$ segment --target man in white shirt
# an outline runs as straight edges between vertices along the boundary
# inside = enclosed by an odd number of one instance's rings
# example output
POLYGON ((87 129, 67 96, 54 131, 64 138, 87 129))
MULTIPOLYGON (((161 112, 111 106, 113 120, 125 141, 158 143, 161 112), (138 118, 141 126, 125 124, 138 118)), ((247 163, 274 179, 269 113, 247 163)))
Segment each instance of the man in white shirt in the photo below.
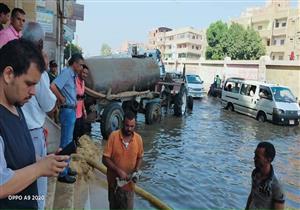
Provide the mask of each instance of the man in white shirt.
MULTIPOLYGON (((43 125, 44 125, 47 113, 52 111, 55 107, 56 101, 56 97, 50 89, 50 82, 47 71, 44 71, 39 82, 36 86, 36 93, 22 108, 33 142, 37 158, 38 159, 45 157, 47 155, 46 140, 44 133, 43 125)), ((30 22, 25 25, 23 32, 23 39, 31 41, 38 46, 42 52, 43 47, 44 33, 39 23, 34 22, 30 22)), ((40 199, 38 201, 38 209, 45 209, 45 202, 47 191, 47 177, 40 177, 37 181, 38 187, 38 191, 40 199)))

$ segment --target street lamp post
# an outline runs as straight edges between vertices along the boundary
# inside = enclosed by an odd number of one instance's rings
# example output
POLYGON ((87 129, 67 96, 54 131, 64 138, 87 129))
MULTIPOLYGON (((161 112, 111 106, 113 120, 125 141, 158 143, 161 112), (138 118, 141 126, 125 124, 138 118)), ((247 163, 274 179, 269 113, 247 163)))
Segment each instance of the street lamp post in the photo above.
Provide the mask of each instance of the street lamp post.
POLYGON ((63 66, 64 62, 63 63, 64 51, 64 35, 63 37, 64 31, 64 26, 63 28, 64 20, 64 6, 65 2, 64 0, 60 0, 58 1, 57 2, 57 24, 58 28, 57 33, 57 59, 59 68, 59 72, 63 66))

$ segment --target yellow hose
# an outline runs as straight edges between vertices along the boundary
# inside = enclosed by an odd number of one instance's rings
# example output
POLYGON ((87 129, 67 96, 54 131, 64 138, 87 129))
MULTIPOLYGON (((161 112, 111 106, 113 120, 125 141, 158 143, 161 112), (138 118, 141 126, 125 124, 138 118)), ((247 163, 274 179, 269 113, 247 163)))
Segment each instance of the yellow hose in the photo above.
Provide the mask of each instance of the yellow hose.
MULTIPOLYGON (((158 198, 146 191, 136 185, 135 188, 135 192, 139 195, 147 200, 159 209, 166 210, 170 210, 173 208, 171 208, 166 204, 159 200, 158 198)), ((107 168, 102 164, 91 159, 78 154, 72 154, 72 157, 85 159, 88 164, 102 172, 102 173, 106 174, 107 170, 107 168)))

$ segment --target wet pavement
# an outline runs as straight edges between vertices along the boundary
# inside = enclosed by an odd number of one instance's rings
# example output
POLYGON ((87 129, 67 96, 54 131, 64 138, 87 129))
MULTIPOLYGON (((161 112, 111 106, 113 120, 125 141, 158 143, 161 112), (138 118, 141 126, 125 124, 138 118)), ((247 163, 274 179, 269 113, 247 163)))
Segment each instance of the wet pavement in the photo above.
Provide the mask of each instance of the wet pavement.
MULTIPOLYGON (((274 125, 270 123, 261 123, 252 118, 237 113, 233 113, 222 109, 218 99, 206 98, 202 100, 194 100, 194 111, 181 119, 171 116, 163 118, 160 124, 148 126, 144 124, 144 115, 139 115, 137 130, 143 137, 145 153, 143 167, 143 173, 139 186, 156 196, 173 208, 177 209, 210 208, 244 208, 250 191, 251 183, 250 176, 254 166, 253 161, 254 151, 259 141, 269 141, 273 143, 277 152, 273 165, 276 173, 282 182, 287 196, 286 206, 300 209, 300 127, 286 127, 274 125)), ((135 208, 154 208, 149 203, 138 196, 135 203, 135 208)), ((93 136, 101 140, 99 132, 99 124, 93 124, 93 136)), ((93 188, 97 189, 97 185, 93 184, 93 188)), ((92 207, 97 208, 95 202, 92 207)), ((93 199, 97 200, 97 196, 93 199)))

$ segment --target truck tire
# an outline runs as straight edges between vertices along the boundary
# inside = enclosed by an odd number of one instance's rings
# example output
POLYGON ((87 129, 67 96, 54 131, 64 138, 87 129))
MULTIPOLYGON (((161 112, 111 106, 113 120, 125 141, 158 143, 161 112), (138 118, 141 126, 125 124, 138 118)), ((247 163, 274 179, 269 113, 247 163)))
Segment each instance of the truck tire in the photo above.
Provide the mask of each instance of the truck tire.
POLYGON ((146 105, 145 120, 146 124, 148 124, 150 125, 157 122, 161 119, 161 108, 159 103, 155 102, 151 102, 146 105))
POLYGON ((119 129, 121 127, 123 120, 124 113, 122 108, 118 103, 114 102, 109 104, 104 108, 104 109, 101 120, 101 133, 103 137, 103 139, 108 139, 108 138, 112 131, 119 129))
POLYGON ((185 86, 182 86, 178 94, 175 95, 174 106, 174 115, 180 117, 186 113, 187 103, 187 90, 185 86))
POLYGON ((193 97, 192 96, 188 96, 187 99, 187 107, 189 111, 192 111, 193 109, 193 97))

